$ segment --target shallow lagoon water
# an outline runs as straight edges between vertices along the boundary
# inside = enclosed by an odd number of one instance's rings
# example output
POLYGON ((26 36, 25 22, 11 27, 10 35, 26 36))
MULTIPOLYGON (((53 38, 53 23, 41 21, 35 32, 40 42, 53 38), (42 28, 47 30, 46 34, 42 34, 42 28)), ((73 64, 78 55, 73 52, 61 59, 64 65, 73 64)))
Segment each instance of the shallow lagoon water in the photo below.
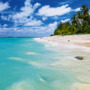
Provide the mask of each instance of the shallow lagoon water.
MULTIPOLYGON (((0 90, 74 90, 73 87, 74 83, 78 83, 85 82, 85 81, 86 80, 79 77, 81 76, 76 73, 80 71, 80 68, 77 67, 80 66, 80 64, 78 65, 79 62, 81 63, 79 60, 78 62, 73 58, 76 54, 78 52, 78 55, 83 53, 83 55, 88 55, 84 52, 79 52, 80 50, 65 48, 66 47, 61 48, 56 46, 51 46, 47 44, 40 43, 35 41, 34 38, 0 38, 0 90), (78 66, 76 67, 77 64, 78 66), (75 53, 72 53, 73 52, 75 53), (72 65, 73 64, 75 65, 72 65), (79 70, 76 70, 77 69, 79 70)), ((81 69, 84 69, 84 71, 86 67, 84 68, 82 68, 83 65, 81 64, 81 69)), ((88 74, 87 77, 89 78, 88 74)), ((84 61, 83 61, 84 63, 86 62, 84 61)), ((86 82, 89 83, 89 82, 90 81, 86 82)), ((82 76, 83 78, 83 75, 82 76)))

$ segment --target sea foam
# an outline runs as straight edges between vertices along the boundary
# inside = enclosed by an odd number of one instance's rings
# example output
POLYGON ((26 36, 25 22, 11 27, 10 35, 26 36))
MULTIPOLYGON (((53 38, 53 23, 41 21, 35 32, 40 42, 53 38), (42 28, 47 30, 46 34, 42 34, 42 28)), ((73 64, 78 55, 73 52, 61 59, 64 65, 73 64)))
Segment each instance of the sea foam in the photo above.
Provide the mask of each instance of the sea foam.
POLYGON ((12 60, 23 61, 24 61, 24 59, 17 57, 9 57, 8 59, 12 60))
POLYGON ((26 52, 26 55, 37 55, 39 53, 31 52, 26 52))

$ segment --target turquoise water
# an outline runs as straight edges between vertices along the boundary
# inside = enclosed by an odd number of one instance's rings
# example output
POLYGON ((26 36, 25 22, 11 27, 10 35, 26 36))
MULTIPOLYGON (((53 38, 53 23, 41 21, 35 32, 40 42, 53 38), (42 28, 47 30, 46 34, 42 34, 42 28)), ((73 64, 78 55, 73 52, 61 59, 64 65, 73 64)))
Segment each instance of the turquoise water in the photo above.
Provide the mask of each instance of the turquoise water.
POLYGON ((44 44, 37 42, 33 40, 35 38, 0 38, 0 90, 71 90, 71 88, 73 84, 76 80, 74 76, 72 76, 69 72, 65 71, 64 67, 63 66, 55 67, 51 66, 51 64, 57 61, 59 60, 54 58, 58 57, 62 57, 63 59, 64 55, 61 53, 62 54, 58 54, 58 52, 55 52, 52 50, 47 49, 44 44))

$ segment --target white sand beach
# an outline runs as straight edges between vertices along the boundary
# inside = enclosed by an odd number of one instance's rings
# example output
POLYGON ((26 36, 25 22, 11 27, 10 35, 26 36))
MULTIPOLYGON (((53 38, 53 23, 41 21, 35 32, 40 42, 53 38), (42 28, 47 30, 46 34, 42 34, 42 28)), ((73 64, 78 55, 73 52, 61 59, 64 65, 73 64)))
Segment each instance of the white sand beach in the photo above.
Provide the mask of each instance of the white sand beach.
POLYGON ((60 36, 61 35, 57 36, 53 36, 47 37, 39 38, 36 40, 43 42, 50 42, 48 43, 52 42, 60 45, 64 44, 62 45, 75 45, 87 47, 90 47, 90 34, 86 35, 74 35, 60 36))
POLYGON ((46 43, 44 44, 48 43, 55 47, 58 47, 58 51, 59 51, 59 47, 65 46, 66 47, 74 49, 72 52, 68 51, 67 52, 67 53, 71 53, 69 54, 73 57, 67 56, 67 59, 65 59, 52 63, 52 66, 58 66, 62 65, 71 72, 71 74, 75 76, 75 77, 79 79, 80 83, 76 82, 73 86, 72 90, 90 90, 90 55, 89 57, 90 53, 90 34, 86 35, 76 35, 60 36, 54 36, 39 38, 34 39, 37 40, 39 42, 46 43), (80 55, 84 57, 84 60, 77 60, 75 59, 75 55, 80 55), (76 49, 76 53, 75 51, 76 49))

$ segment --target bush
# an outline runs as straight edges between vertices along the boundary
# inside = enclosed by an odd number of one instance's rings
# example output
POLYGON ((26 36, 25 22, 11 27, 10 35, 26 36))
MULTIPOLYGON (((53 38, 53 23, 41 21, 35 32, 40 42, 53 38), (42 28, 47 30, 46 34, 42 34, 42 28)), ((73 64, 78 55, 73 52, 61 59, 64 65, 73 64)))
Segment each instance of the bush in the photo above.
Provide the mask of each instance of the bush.
POLYGON ((54 36, 54 34, 49 35, 52 36, 54 36))

